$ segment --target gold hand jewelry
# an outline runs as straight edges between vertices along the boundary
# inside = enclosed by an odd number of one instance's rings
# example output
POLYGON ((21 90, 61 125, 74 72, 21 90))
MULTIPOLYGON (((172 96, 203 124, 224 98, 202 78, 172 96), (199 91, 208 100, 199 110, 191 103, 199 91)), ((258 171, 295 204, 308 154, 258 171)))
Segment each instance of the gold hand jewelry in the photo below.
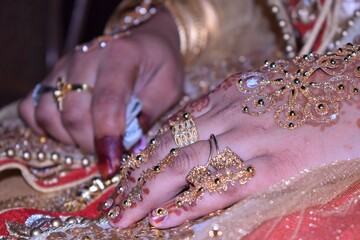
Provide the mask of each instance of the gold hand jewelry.
POLYGON ((165 168, 173 163, 174 159, 179 155, 179 149, 171 149, 169 154, 162 160, 156 165, 151 168, 149 168, 141 173, 140 176, 137 181, 137 184, 125 198, 122 203, 122 207, 125 209, 129 208, 134 202, 138 201, 142 201, 143 185, 149 180, 153 179, 159 174, 164 171, 165 168))
POLYGON ((177 121, 172 122, 171 120, 170 124, 170 128, 174 137, 174 140, 177 146, 181 148, 182 147, 189 145, 196 142, 197 141, 199 137, 197 129, 194 121, 189 113, 184 113, 181 118, 178 118, 177 121))
POLYGON ((185 204, 185 203, 192 204, 199 200, 204 194, 206 190, 210 193, 216 192, 221 193, 228 190, 229 185, 234 185, 237 183, 244 184, 255 175, 255 169, 251 166, 245 167, 241 158, 229 148, 227 147, 220 153, 215 136, 212 134, 209 140, 210 144, 210 154, 208 163, 206 165, 194 167, 189 173, 186 179, 189 183, 189 189, 176 198, 176 205, 179 207, 185 204), (216 147, 217 155, 211 159, 212 145, 211 141, 213 141, 216 147))
POLYGON ((307 55, 293 59, 292 64, 283 60, 272 63, 265 61, 264 67, 259 72, 245 73, 238 75, 237 89, 242 93, 251 95, 243 101, 243 112, 248 114, 257 116, 265 113, 276 107, 274 117, 277 124, 282 127, 289 129, 294 129, 310 121, 317 123, 327 123, 333 121, 338 117, 340 110, 340 102, 351 99, 359 91, 357 86, 360 75, 360 66, 355 66, 359 63, 360 47, 348 44, 331 54, 321 56, 315 53, 311 53, 307 55), (315 72, 320 70, 331 77, 328 81, 323 81, 311 77, 315 72), (350 74, 349 76, 346 71, 349 67, 353 67, 355 78, 350 74), (274 78, 269 78, 269 74, 273 76, 278 76, 274 78), (290 69, 296 67, 294 72, 290 69))
POLYGON ((66 95, 67 94, 72 91, 75 91, 79 93, 85 91, 92 93, 94 89, 86 84, 70 84, 66 82, 65 78, 61 77, 60 76, 57 80, 55 90, 54 88, 53 95, 57 104, 59 111, 62 111, 63 109, 63 102, 66 95))

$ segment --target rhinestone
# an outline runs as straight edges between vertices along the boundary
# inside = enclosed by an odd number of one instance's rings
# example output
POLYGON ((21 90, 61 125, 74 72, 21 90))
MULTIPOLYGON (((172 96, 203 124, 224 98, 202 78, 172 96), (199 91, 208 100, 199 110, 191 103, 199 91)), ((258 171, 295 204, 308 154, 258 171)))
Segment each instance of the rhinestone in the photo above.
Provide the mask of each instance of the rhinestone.
POLYGON ((183 202, 179 200, 179 201, 176 202, 176 206, 180 207, 181 206, 183 205, 183 202))
POLYGON ((106 200, 103 205, 103 210, 105 210, 109 209, 112 205, 114 201, 112 198, 110 198, 106 200))
POLYGON ((271 63, 270 66, 271 68, 275 68, 276 66, 276 64, 275 63, 271 63))
POLYGON ((300 82, 301 81, 297 78, 295 78, 294 81, 295 84, 299 84, 300 82))
POLYGON ((41 234, 42 232, 40 228, 33 228, 30 232, 30 236, 31 236, 34 237, 32 236, 37 236, 41 234))
POLYGON ((352 90, 356 93, 358 93, 358 89, 356 88, 355 88, 352 90))
POLYGON ((293 123, 289 123, 288 126, 290 128, 294 128, 294 124, 293 123))
POLYGON ((246 172, 252 173, 256 172, 255 171, 254 167, 252 166, 248 166, 246 170, 248 171, 246 172))
POLYGON ((136 158, 136 160, 140 162, 140 164, 143 160, 143 156, 141 155, 137 155, 136 158))
POLYGON ((190 118, 190 114, 188 113, 184 113, 183 116, 185 120, 186 118, 186 120, 190 118))
POLYGON ((319 104, 317 107, 319 108, 317 109, 324 109, 324 105, 323 104, 319 104))
POLYGON ((246 79, 246 84, 248 88, 253 88, 257 86, 258 84, 259 79, 255 77, 250 77, 246 79))
POLYGON ((355 16, 358 17, 360 16, 360 10, 356 10, 355 12, 355 16))
POLYGON ((150 144, 153 145, 155 145, 157 143, 157 139, 153 138, 150 140, 150 144))
POLYGON ((283 35, 283 39, 287 41, 288 40, 290 39, 290 35, 286 33, 286 34, 283 35))
POLYGON ((161 166, 158 165, 154 166, 153 170, 156 172, 159 172, 160 171, 160 167, 161 166))
POLYGON ((15 155, 15 150, 11 148, 10 148, 6 150, 6 156, 10 158, 13 158, 15 155))
POLYGON ((330 63, 334 65, 335 63, 336 65, 336 62, 333 58, 332 60, 331 58, 330 63))
POLYGON ((219 185, 221 182, 219 178, 217 178, 214 180, 215 184, 219 185))
POLYGON ((264 101, 263 99, 259 99, 257 102, 258 105, 263 106, 265 102, 264 101))
POLYGON ((296 116, 296 112, 295 111, 291 111, 290 110, 289 115, 293 117, 296 116))
POLYGON ((177 149, 174 148, 170 150, 170 152, 172 155, 176 155, 177 153, 177 149))
POLYGON ((269 61, 267 60, 264 61, 264 66, 267 67, 269 65, 269 61))
POLYGON ((125 190, 126 189, 122 186, 119 186, 117 189, 117 193, 120 194, 122 194, 125 190))
POLYGON ((354 21, 350 20, 348 22, 348 26, 353 26, 354 25, 354 21))
POLYGON ((342 84, 341 83, 338 87, 339 90, 344 90, 345 88, 346 87, 342 84))
POLYGON ((46 156, 44 152, 39 151, 37 154, 37 158, 40 162, 45 161, 46 156))
POLYGON ((28 161, 32 160, 31 159, 31 153, 28 151, 23 151, 22 156, 23 160, 28 161))
POLYGON ((52 227, 57 228, 61 226, 62 226, 62 222, 59 218, 55 218, 53 219, 52 219, 50 223, 52 227))
POLYGON ((243 112, 248 112, 249 108, 248 107, 244 107, 243 110, 243 112))
POLYGON ((347 36, 348 32, 347 34, 347 31, 343 31, 341 34, 343 35, 341 36, 347 36))

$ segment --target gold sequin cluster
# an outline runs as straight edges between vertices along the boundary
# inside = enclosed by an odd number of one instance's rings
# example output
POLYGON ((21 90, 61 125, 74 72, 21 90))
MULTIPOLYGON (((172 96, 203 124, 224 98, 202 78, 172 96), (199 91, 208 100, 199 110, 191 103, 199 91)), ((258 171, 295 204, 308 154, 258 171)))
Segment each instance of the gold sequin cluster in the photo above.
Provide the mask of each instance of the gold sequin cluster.
POLYGON ((159 174, 164 171, 165 168, 173 163, 174 159, 178 156, 179 152, 179 149, 171 149, 169 154, 156 165, 143 171, 138 179, 136 184, 122 202, 122 207, 125 209, 129 208, 134 202, 138 201, 142 201, 143 187, 145 183, 149 180, 153 179, 159 174))
POLYGON ((237 183, 244 184, 255 175, 255 169, 251 166, 245 167, 241 158, 229 148, 226 148, 216 156, 210 159, 206 165, 194 167, 189 173, 186 179, 189 183, 189 189, 176 198, 176 205, 181 206, 186 203, 190 204, 194 203, 204 195, 205 191, 211 193, 216 192, 221 193, 228 190, 229 186, 237 184, 237 183))
POLYGON ((357 81, 360 76, 360 66, 356 66, 360 55, 360 47, 349 43, 333 53, 325 55, 319 55, 315 53, 297 57, 290 61, 282 60, 271 63, 266 60, 264 66, 257 72, 249 72, 240 74, 237 84, 237 89, 242 93, 251 95, 244 100, 243 105, 243 112, 255 116, 261 115, 275 108, 275 122, 280 126, 289 129, 294 129, 302 125, 307 122, 326 123, 333 121, 338 117, 340 110, 340 103, 351 98, 358 93, 357 81), (321 71, 330 76, 323 79, 312 77, 316 71, 321 71), (348 71, 349 67, 353 67, 353 71, 348 71))

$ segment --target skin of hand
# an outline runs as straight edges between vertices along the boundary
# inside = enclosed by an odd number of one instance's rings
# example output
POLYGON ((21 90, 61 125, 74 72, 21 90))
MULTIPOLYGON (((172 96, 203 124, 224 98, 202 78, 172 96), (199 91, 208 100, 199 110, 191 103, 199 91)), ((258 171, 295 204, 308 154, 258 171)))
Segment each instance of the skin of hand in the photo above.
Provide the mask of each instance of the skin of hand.
POLYGON ((99 48, 87 53, 75 50, 66 55, 58 62, 53 70, 43 81, 43 85, 54 86, 58 77, 64 77, 68 83, 85 83, 94 88, 93 93, 84 92, 80 93, 72 92, 68 93, 64 99, 62 113, 58 110, 53 94, 49 93, 40 95, 39 104, 35 107, 30 93, 21 103, 19 107, 20 114, 27 124, 39 134, 47 135, 64 143, 75 145, 87 152, 97 152, 99 160, 99 168, 103 177, 110 177, 118 170, 123 150, 122 141, 125 128, 125 110, 131 94, 135 94, 140 100, 143 106, 139 121, 144 131, 167 109, 178 101, 182 93, 183 65, 179 47, 179 39, 176 26, 170 15, 166 11, 159 9, 157 14, 147 22, 131 30, 129 35, 108 41, 106 48, 99 48))
MULTIPOLYGON (((199 134, 199 140, 195 143, 182 148, 172 164, 168 166, 158 175, 144 184, 143 188, 142 201, 135 202, 131 207, 124 210, 121 205, 122 201, 136 184, 136 180, 142 171, 151 168, 168 154, 170 149, 176 147, 171 131, 158 137, 159 145, 155 152, 143 166, 131 172, 126 190, 123 194, 119 194, 115 191, 112 196, 114 202, 112 206, 120 206, 121 211, 118 217, 109 220, 112 227, 125 228, 148 215, 151 224, 158 228, 168 228, 176 226, 190 219, 195 219, 220 209, 226 208, 246 197, 259 193, 274 184, 295 175, 302 170, 307 169, 339 160, 353 159, 360 156, 360 149, 357 145, 360 141, 360 98, 359 93, 347 101, 342 102, 340 113, 337 119, 327 124, 307 124, 292 130, 286 129, 277 125, 274 120, 274 110, 259 116, 253 116, 243 113, 243 101, 248 95, 239 92, 235 85, 239 78, 235 75, 222 82, 212 93, 185 107, 185 111, 190 112, 196 124, 199 134), (204 196, 193 205, 186 204, 181 207, 176 207, 175 198, 187 185, 186 176, 193 167, 207 164, 210 149, 208 141, 210 134, 215 134, 221 151, 228 146, 243 159, 245 166, 252 165, 256 170, 255 176, 244 185, 237 184, 221 194, 205 192, 204 196), (160 218, 152 214, 153 210, 163 206, 168 210, 168 214, 160 218)), ((314 79, 329 79, 330 77, 319 71, 312 75, 314 79)))

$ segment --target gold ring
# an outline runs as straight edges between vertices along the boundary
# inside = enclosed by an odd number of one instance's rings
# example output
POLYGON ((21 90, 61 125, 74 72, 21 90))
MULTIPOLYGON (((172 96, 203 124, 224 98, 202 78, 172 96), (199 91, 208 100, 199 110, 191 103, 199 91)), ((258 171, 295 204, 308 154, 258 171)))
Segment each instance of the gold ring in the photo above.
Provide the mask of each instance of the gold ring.
POLYGON ((59 111, 62 111, 63 109, 63 101, 66 95, 67 94, 72 91, 78 92, 78 93, 86 91, 90 93, 94 92, 93 91, 93 88, 86 84, 73 84, 67 83, 64 77, 59 77, 57 80, 55 89, 53 91, 53 95, 57 104, 59 111))
POLYGON ((199 166, 192 168, 186 178, 189 184, 189 189, 176 198, 176 205, 179 207, 185 204, 185 203, 192 204, 196 202, 204 195, 205 191, 212 193, 216 192, 221 193, 228 190, 229 186, 237 183, 244 184, 254 176, 255 172, 254 168, 250 166, 245 167, 241 158, 229 148, 227 146, 221 153, 219 150, 217 141, 215 135, 212 134, 209 139, 210 147, 210 155, 209 160, 206 165, 199 166), (211 157, 212 153, 212 142, 214 142, 217 151, 217 155, 215 157, 211 157))
POLYGON ((196 126, 194 121, 189 113, 184 113, 182 117, 183 118, 179 118, 174 122, 170 122, 170 128, 174 137, 175 142, 178 147, 180 148, 191 144, 196 142, 198 140, 199 136, 196 126))

